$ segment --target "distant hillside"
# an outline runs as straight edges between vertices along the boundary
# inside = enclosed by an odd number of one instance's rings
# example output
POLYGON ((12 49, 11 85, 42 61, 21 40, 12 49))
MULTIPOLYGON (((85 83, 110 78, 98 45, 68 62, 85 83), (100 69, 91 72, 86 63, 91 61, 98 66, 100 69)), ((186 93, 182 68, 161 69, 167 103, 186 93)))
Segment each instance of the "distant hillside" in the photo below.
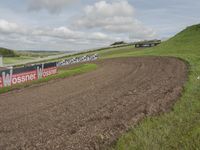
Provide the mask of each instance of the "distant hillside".
POLYGON ((16 56, 15 52, 12 50, 5 48, 1 48, 0 46, 0 55, 7 57, 12 57, 16 56))
POLYGON ((167 52, 171 51, 172 54, 173 52, 174 51, 182 53, 180 54, 187 53, 193 51, 200 51, 200 24, 196 25, 195 25, 188 27, 170 39, 168 41, 164 42, 155 48, 161 50, 163 50, 167 52))

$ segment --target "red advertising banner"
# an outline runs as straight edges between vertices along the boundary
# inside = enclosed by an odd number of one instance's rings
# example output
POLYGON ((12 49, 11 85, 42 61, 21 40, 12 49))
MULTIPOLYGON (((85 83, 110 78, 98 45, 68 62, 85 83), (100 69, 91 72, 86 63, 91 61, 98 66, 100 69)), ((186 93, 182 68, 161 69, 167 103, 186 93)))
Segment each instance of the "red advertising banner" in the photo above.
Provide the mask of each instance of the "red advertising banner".
POLYGON ((11 85, 13 85, 23 83, 30 81, 37 80, 37 74, 36 70, 34 71, 27 72, 23 73, 17 74, 12 75, 12 80, 11 85))
POLYGON ((48 77, 46 76, 50 76, 56 74, 57 74, 57 67, 53 67, 51 68, 47 68, 43 70, 43 78, 48 77))
POLYGON ((52 75, 57 74, 57 67, 54 67, 44 68, 44 66, 40 67, 39 67, 35 70, 24 72, 15 74, 11 73, 14 72, 11 70, 6 72, 2 72, 2 75, 0 77, 0 88, 10 86, 17 84, 19 84, 31 81, 36 80, 43 78, 45 78, 52 75))
POLYGON ((0 77, 0 88, 4 87, 3 86, 3 82, 1 76, 0 77))

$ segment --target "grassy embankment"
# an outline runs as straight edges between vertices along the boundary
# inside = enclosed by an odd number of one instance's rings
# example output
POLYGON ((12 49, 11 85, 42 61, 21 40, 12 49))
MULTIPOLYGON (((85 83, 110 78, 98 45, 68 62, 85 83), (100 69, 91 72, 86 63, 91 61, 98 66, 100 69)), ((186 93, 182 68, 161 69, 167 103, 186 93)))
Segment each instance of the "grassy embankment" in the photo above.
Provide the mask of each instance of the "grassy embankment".
POLYGON ((81 64, 81 65, 68 69, 60 69, 58 70, 58 74, 50 76, 49 77, 38 80, 33 81, 21 84, 18 84, 11 87, 0 88, 0 94, 15 90, 21 89, 27 87, 37 84, 47 82, 51 80, 59 79, 68 77, 84 73, 92 71, 96 69, 97 69, 97 65, 95 64, 81 64))
POLYGON ((26 56, 20 56, 16 57, 5 57, 4 56, 3 61, 5 65, 10 64, 15 64, 23 62, 30 60, 36 60, 36 57, 26 56))
MULTIPOLYGON (((28 61, 36 61, 37 63, 38 59, 43 58, 50 56, 61 54, 63 54, 63 52, 55 51, 15 51, 9 50, 11 51, 15 54, 11 57, 11 56, 4 55, 3 61, 5 65, 12 64, 24 63, 28 61)), ((0 48, 0 53, 2 52, 0 48)))
POLYGON ((156 47, 148 49, 131 50, 130 47, 115 51, 101 53, 101 56, 105 58, 121 57, 125 57, 129 56, 133 57, 138 56, 171 56, 180 58, 186 60, 190 65, 190 70, 188 82, 186 84, 181 98, 177 102, 173 108, 171 112, 157 116, 153 117, 148 117, 133 128, 119 139, 114 148, 118 150, 128 150, 141 149, 148 150, 175 149, 173 150, 182 149, 188 150, 191 149, 196 149, 196 150, 200 148, 200 82, 197 78, 200 74, 200 25, 196 25, 190 27, 186 29, 167 41, 156 47))

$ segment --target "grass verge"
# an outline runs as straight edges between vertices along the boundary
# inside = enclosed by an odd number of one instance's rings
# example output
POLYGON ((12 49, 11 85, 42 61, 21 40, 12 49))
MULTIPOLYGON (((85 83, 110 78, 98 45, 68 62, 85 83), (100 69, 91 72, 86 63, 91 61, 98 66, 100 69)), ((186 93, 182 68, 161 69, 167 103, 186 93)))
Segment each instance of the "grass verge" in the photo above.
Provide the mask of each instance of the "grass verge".
POLYGON ((58 70, 58 74, 50 76, 49 76, 46 78, 41 79, 25 83, 21 84, 13 85, 15 86, 2 88, 0 90, 0 94, 15 90, 17 90, 37 84, 47 82, 51 80, 59 79, 64 78, 71 76, 80 74, 92 71, 93 70, 97 69, 97 65, 95 64, 82 64, 79 66, 77 66, 67 70, 65 69, 60 69, 58 70))

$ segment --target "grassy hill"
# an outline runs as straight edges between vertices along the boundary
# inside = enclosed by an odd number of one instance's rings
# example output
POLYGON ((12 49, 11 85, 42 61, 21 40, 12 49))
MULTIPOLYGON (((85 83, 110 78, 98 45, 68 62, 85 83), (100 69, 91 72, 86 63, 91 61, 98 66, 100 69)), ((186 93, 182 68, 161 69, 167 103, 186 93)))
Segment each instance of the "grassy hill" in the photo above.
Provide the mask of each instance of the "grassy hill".
POLYGON ((6 48, 1 48, 0 46, 0 55, 7 57, 15 57, 16 55, 14 51, 6 48))
POLYGON ((113 149, 122 150, 145 149, 145 150, 154 149, 154 150, 183 149, 187 150, 190 149, 196 149, 200 148, 200 80, 198 80, 198 76, 200 76, 200 24, 198 25, 190 26, 167 41, 154 48, 139 50, 132 48, 132 52, 129 47, 127 51, 123 50, 119 50, 118 52, 109 53, 109 54, 104 53, 104 57, 116 57, 139 56, 171 56, 180 58, 188 62, 190 66, 189 78, 184 88, 184 91, 181 98, 177 102, 173 108, 171 112, 155 117, 148 117, 138 125, 130 130, 130 131, 120 138, 116 145, 113 149))
POLYGON ((164 53, 169 53, 173 54, 175 53, 186 54, 199 53, 200 45, 200 24, 196 25, 195 25, 188 27, 184 30, 179 33, 167 41, 163 43, 154 49, 161 50, 163 54, 164 53), (163 52, 164 51, 166 52, 163 52))
POLYGON ((200 24, 197 25, 195 25, 188 27, 187 28, 176 35, 169 40, 165 42, 165 43, 161 45, 163 46, 172 47, 177 46, 180 48, 178 49, 184 48, 186 50, 192 48, 192 49, 194 48, 196 49, 197 47, 200 48, 200 24))

